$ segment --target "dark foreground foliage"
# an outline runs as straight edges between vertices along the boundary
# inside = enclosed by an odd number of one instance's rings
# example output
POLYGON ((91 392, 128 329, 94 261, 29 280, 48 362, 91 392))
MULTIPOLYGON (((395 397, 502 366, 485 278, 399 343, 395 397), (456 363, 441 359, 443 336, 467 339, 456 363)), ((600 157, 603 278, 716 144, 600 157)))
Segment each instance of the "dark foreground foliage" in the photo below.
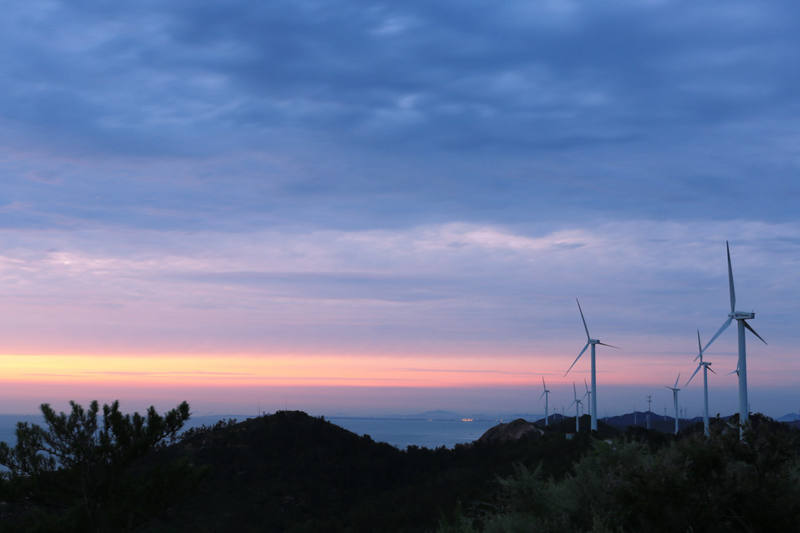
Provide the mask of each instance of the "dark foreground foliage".
POLYGON ((541 469, 518 465, 512 476, 500 477, 494 499, 497 508, 485 513, 462 513, 452 520, 440 523, 440 532, 538 532, 593 531, 601 532, 678 531, 797 531, 800 515, 800 432, 761 416, 754 416, 744 443, 738 439, 738 430, 719 419, 709 440, 702 435, 702 429, 677 439, 636 431, 611 442, 596 441, 591 452, 576 462, 571 473, 562 479, 549 478, 541 469))
POLYGON ((567 442, 561 435, 515 442, 500 446, 458 446, 454 449, 440 448, 433 450, 411 446, 405 452, 384 443, 377 443, 367 436, 359 436, 323 420, 298 412, 279 412, 273 415, 256 418, 215 431, 201 431, 187 436, 180 445, 167 451, 177 457, 188 457, 191 463, 207 467, 207 474, 190 497, 152 524, 151 531, 433 531, 443 516, 450 518, 461 501, 467 509, 478 511, 492 492, 497 474, 510 475, 514 464, 538 464, 550 457, 557 457, 546 469, 547 475, 560 476, 590 447, 589 435, 567 442))
MULTIPOLYGON (((0 461, 15 470, 0 484, 0 531, 271 532, 366 531, 655 531, 794 531, 800 512, 799 431, 756 416, 745 444, 739 442, 737 431, 718 419, 710 440, 695 428, 677 438, 639 429, 602 440, 583 432, 568 440, 557 424, 543 434, 508 442, 478 443, 434 450, 412 447, 402 451, 300 412, 282 412, 237 423, 230 421, 186 432, 177 443, 164 446, 176 433, 170 430, 188 415, 188 406, 166 414, 124 418, 115 405, 108 407, 109 420, 92 431, 97 406, 48 420, 49 429, 74 442, 70 460, 53 463, 0 446, 0 461)), ((46 441, 40 431, 21 425, 23 439, 28 431, 46 441)))
POLYGON ((149 520, 151 513, 157 513, 171 500, 173 491, 192 477, 192 471, 181 461, 164 462, 144 471, 136 466, 156 451, 175 441, 177 434, 189 416, 189 405, 185 402, 162 416, 152 406, 144 416, 137 413, 130 415, 120 413, 118 402, 103 406, 101 418, 96 400, 86 409, 74 402, 70 413, 56 413, 47 403, 40 406, 47 428, 35 424, 17 423, 17 443, 13 448, 0 442, 0 464, 8 469, 0 485, 0 531, 119 531, 149 520))

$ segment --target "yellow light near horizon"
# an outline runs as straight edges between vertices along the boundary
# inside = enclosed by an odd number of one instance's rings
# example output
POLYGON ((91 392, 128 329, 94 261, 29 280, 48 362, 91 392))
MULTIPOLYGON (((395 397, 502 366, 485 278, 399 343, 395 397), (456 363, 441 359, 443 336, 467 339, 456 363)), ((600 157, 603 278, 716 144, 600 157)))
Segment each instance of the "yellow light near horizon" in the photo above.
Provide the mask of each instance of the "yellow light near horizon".
POLYGON ((157 355, 10 355, 0 355, 0 381, 21 383, 33 382, 105 384, 116 383, 128 385, 199 385, 208 386, 257 385, 449 387, 458 386, 504 385, 526 385, 538 380, 538 374, 518 370, 522 362, 515 358, 475 358, 457 361, 451 357, 383 357, 328 355, 157 355))
MULTIPOLYGON (((402 356, 319 354, 170 354, 150 355, 118 354, 114 355, 84 354, 0 355, 0 383, 114 384, 129 386, 283 386, 464 387, 503 386, 541 387, 541 376, 545 376, 549 387, 581 384, 588 375, 588 368, 577 367, 565 378, 563 356, 544 355, 467 357, 447 355, 402 356)), ((603 385, 661 384, 658 378, 672 374, 674 362, 649 360, 645 364, 615 355, 605 357, 603 370, 598 376, 598 381, 603 385), (660 372, 652 373, 657 366, 660 372)))

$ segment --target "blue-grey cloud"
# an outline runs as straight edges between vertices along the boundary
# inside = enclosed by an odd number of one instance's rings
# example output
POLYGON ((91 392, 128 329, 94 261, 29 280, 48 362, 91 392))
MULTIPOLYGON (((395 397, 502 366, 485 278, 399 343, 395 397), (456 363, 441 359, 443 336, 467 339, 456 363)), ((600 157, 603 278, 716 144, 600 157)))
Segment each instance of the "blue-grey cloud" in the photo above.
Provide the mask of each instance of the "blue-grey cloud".
POLYGON ((799 77, 793 68, 800 50, 792 23, 799 9, 790 1, 764 5, 673 2, 594 4, 584 2, 504 3, 501 7, 480 2, 406 3, 399 5, 330 2, 148 2, 114 5, 103 2, 54 2, 34 8, 27 3, 11 4, 1 28, 4 98, 0 106, 2 138, 11 151, 2 160, 8 200, 30 206, 3 217, 6 225, 39 226, 79 223, 188 228, 207 226, 236 229, 285 223, 344 227, 393 226, 462 219, 543 224, 566 218, 733 216, 732 202, 739 216, 786 221, 799 195, 792 139, 799 77))

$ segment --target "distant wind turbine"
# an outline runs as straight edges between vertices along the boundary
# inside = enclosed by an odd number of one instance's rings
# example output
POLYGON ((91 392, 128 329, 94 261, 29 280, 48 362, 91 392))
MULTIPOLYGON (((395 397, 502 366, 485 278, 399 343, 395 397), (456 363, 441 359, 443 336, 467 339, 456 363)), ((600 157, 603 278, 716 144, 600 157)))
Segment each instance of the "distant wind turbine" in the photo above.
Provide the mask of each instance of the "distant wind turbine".
POLYGON ((692 380, 701 368, 703 368, 704 388, 704 409, 703 413, 704 429, 704 433, 706 437, 710 437, 708 402, 708 386, 707 375, 708 371, 715 373, 710 367, 712 363, 703 360, 703 351, 700 338, 699 329, 697 330, 698 350, 698 354, 695 360, 699 360, 698 365, 694 372, 686 382, 685 387, 689 385, 692 380))
POLYGON ((597 406, 596 373, 596 346, 597 344, 614 348, 618 347, 603 343, 598 339, 592 339, 589 333, 587 324, 577 297, 576 300, 587 337, 587 343, 580 352, 575 360, 565 373, 565 377, 574 366, 589 346, 591 346, 591 380, 592 384, 591 389, 590 411, 591 419, 591 430, 597 431, 597 406))
POLYGON ((592 395, 591 391, 588 386, 588 384, 585 378, 584 379, 585 391, 586 391, 582 399, 585 398, 587 399, 587 405, 591 406, 591 401, 592 395))
POLYGON ((677 377, 673 387, 667 386, 665 387, 672 390, 673 394, 675 413, 675 423, 674 434, 678 435, 679 429, 679 421, 678 398, 678 393, 681 389, 677 387, 680 376, 680 372, 677 377))
POLYGON ((740 438, 743 438, 743 428, 748 420, 748 400, 745 329, 747 329, 766 345, 766 341, 748 324, 747 320, 756 317, 754 312, 743 312, 735 310, 736 301, 730 254, 729 244, 726 240, 730 301, 730 312, 727 319, 716 333, 701 351, 706 352, 708 348, 729 326, 733 320, 737 320, 738 330, 738 354, 737 373, 738 377, 740 438))
POLYGON ((580 432, 579 431, 580 408, 582 404, 582 400, 578 399, 575 384, 573 381, 573 385, 574 399, 573 404, 569 405, 575 405, 576 413, 576 418, 575 416, 576 424, 576 433, 580 432))
POLYGON ((543 397, 545 398, 545 426, 549 426, 549 396, 550 390, 546 386, 545 381, 542 375, 543 392, 539 399, 543 397))
POLYGON ((651 410, 652 396, 648 394, 647 398, 648 404, 648 411, 646 417, 646 429, 650 430, 650 416, 651 410))

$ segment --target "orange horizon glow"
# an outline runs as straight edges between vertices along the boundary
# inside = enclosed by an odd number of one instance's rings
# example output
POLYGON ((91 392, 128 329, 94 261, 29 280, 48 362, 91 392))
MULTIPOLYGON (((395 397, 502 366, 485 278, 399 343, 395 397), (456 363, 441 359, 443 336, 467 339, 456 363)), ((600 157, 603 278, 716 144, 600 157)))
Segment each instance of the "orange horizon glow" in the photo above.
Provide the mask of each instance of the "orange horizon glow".
MULTIPOLYGON (((72 384, 76 385, 175 386, 229 387, 234 386, 306 386, 433 387, 540 386, 543 375, 550 386, 580 383, 588 376, 588 362, 580 361, 568 376, 563 376, 566 365, 564 355, 462 357, 426 355, 391 356, 292 354, 241 354, 224 356, 217 354, 84 355, 66 354, 0 354, 0 382, 20 384, 35 383, 72 384)), ((605 385, 660 384, 657 378, 665 379, 666 371, 652 372, 655 366, 672 367, 673 362, 649 360, 645 369, 615 355, 604 357, 602 367, 598 361, 598 379, 605 385)))
POLYGON ((540 373, 519 371, 522 362, 515 358, 494 359, 489 366, 486 359, 470 359, 454 361, 451 357, 381 357, 318 355, 239 355, 235 356, 170 354, 141 356, 119 355, 6 354, 0 356, 0 381, 18 383, 40 382, 86 384, 162 385, 189 386, 250 386, 267 385, 290 386, 382 386, 409 387, 448 387, 494 385, 525 385, 538 381, 540 373))

